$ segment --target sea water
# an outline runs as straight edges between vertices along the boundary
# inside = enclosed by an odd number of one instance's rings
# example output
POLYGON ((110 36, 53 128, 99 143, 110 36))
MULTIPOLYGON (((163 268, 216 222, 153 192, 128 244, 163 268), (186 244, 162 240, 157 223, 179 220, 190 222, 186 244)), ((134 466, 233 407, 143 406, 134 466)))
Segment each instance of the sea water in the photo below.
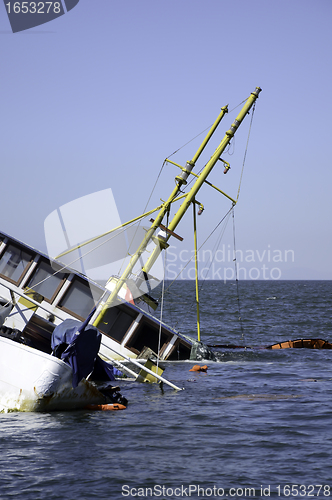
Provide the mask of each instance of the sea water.
MULTIPOLYGON (((210 345, 231 344, 243 347, 236 349, 214 348, 223 354, 220 363, 207 362, 207 373, 190 372, 193 362, 183 361, 168 363, 164 376, 185 390, 177 392, 166 386, 121 382, 121 391, 129 401, 127 410, 115 412, 82 411, 45 413, 9 413, 0 415, 0 498, 25 500, 154 498, 165 499, 190 498, 327 498, 332 496, 332 350, 287 349, 283 350, 268 350, 263 347, 282 341, 301 338, 319 338, 332 341, 331 327, 332 281, 272 281, 239 282, 205 282, 200 292, 201 314, 201 339, 210 345)), ((162 313, 164 320, 186 334, 197 336, 194 282, 183 281, 173 285, 165 297, 162 313)))

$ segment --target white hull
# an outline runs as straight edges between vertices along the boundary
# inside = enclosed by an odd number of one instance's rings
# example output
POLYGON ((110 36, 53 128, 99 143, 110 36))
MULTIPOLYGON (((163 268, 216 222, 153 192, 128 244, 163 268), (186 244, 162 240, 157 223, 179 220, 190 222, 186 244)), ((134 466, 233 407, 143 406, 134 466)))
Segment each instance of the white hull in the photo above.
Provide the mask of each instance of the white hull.
POLYGON ((81 381, 74 390, 72 386, 72 368, 61 360, 30 347, 26 346, 5 338, 0 338, 1 359, 0 372, 0 411, 4 412, 13 411, 37 411, 66 410, 83 408, 89 404, 104 404, 104 397, 93 385, 85 380, 81 381))

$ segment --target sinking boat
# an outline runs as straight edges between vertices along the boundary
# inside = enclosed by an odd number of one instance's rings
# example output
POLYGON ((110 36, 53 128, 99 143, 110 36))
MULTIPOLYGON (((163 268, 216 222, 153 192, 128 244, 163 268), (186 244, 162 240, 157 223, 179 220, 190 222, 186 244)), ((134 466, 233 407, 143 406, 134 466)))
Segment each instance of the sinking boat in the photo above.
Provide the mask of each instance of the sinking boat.
MULTIPOLYGON (((159 325, 151 314, 119 297, 119 303, 108 315, 107 321, 113 322, 111 330, 106 329, 105 322, 99 329, 88 323, 93 315, 95 301, 108 295, 109 291, 79 273, 50 260, 48 256, 1 232, 0 243, 0 411, 46 411, 84 408, 88 405, 122 404, 126 400, 112 383, 117 375, 123 375, 114 365, 119 366, 136 379, 142 381, 161 381, 168 383, 161 375, 163 371, 161 367, 157 367, 149 357, 152 351, 142 346, 149 344, 156 350, 155 342, 148 339, 158 332, 159 325), (128 355, 135 358, 139 354, 144 366, 132 360, 137 366, 125 366, 117 360, 130 359, 128 355), (131 340, 128 334, 136 325, 140 327, 131 340), (118 340, 126 335, 128 340, 119 344, 118 340)), ((168 339, 175 334, 168 326, 162 325, 162 338, 168 339)))
MULTIPOLYGON (((122 396, 110 383, 116 369, 141 381, 162 381, 176 389, 181 389, 162 377, 163 368, 158 361, 217 359, 218 355, 200 341, 199 312, 197 308, 198 336, 197 340, 180 333, 156 317, 154 311, 157 305, 151 294, 153 276, 150 271, 161 252, 169 246, 168 239, 178 236, 174 231, 189 207, 204 209, 195 197, 205 182, 229 198, 234 206, 236 201, 208 182, 207 177, 217 162, 222 161, 226 174, 230 166, 221 157, 242 122, 253 106, 261 90, 258 86, 249 97, 212 156, 198 176, 193 171, 196 163, 227 111, 227 105, 223 108, 194 157, 183 167, 167 159, 182 170, 175 178, 176 185, 169 198, 158 207, 159 211, 120 277, 111 276, 104 287, 83 273, 63 263, 65 254, 83 251, 85 247, 112 233, 115 229, 74 246, 59 254, 57 261, 4 233, 0 233, 0 410, 51 410, 83 408, 88 405, 121 404, 122 396), (171 205, 179 200, 183 201, 170 223, 164 224, 171 205), (153 248, 138 274, 135 270, 147 248, 152 243, 153 248), (189 176, 196 178, 188 192, 183 194, 189 176), (63 330, 63 340, 56 344, 54 339, 59 337, 59 330, 63 330), (86 343, 92 337, 96 339, 93 347, 86 343)), ((198 287, 196 286, 196 301, 198 306, 198 287)))

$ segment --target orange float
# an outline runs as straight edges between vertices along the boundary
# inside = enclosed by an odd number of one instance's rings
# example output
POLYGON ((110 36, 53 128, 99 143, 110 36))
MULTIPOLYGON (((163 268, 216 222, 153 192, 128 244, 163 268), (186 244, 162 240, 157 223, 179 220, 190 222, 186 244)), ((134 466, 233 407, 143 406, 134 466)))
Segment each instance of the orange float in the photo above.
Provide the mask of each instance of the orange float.
POLYGON ((121 404, 115 403, 114 404, 88 405, 84 408, 88 410, 101 411, 108 411, 123 410, 127 407, 121 404))
POLYGON ((201 372, 207 372, 208 366, 206 365, 201 366, 199 365, 195 365, 188 371, 201 372))

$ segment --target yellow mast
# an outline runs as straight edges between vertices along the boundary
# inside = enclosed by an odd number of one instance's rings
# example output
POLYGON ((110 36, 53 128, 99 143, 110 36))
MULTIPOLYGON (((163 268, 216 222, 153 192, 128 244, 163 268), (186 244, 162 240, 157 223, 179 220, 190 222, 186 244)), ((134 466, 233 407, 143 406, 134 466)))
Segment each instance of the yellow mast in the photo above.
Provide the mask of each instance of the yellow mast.
POLYGON ((142 255, 151 239, 153 234, 161 223, 165 215, 169 210, 171 204, 175 199, 183 184, 187 184, 186 180, 194 167, 196 162, 201 154, 224 116, 228 111, 228 107, 224 106, 218 116, 192 160, 188 161, 185 167, 180 175, 176 177, 177 184, 169 198, 163 205, 157 217, 150 227, 138 249, 132 257, 127 267, 118 281, 114 289, 95 320, 93 325, 98 326, 105 315, 107 310, 116 298, 118 293, 129 276, 140 257, 142 255))
MULTIPOLYGON (((194 199, 197 193, 208 176, 216 163, 234 135, 238 128, 258 97, 261 90, 258 86, 256 89, 249 97, 231 127, 226 133, 223 139, 199 176, 186 196, 182 204, 170 223, 168 229, 173 232, 194 199)), ((156 260, 161 250, 157 245, 142 270, 148 273, 156 260)), ((166 241, 170 238, 171 234, 166 234, 166 241)))
MULTIPOLYGON (((182 173, 176 177, 177 184, 169 198, 164 204, 158 215, 147 232, 139 247, 131 259, 127 267, 117 282, 115 287, 94 321, 94 325, 98 326, 103 319, 108 309, 114 302, 118 293, 130 275, 134 267, 145 250, 155 231, 159 226, 172 203, 190 174, 196 162, 219 124, 221 120, 228 111, 227 106, 222 108, 220 113, 192 160, 188 161, 185 168, 182 169, 182 173)), ((169 230, 173 232, 194 199, 198 191, 234 135, 237 129, 257 99, 261 89, 257 86, 255 91, 251 94, 234 122, 226 133, 224 138, 188 193, 185 197, 184 201, 168 227, 169 230)), ((151 254, 145 265, 142 269, 143 273, 148 273, 162 250, 167 247, 167 242, 172 234, 166 233, 166 238, 158 238, 159 242, 151 254)))
POLYGON ((197 244, 197 237, 196 216, 196 204, 194 199, 193 207, 193 211, 194 233, 194 246, 195 268, 195 280, 196 300, 197 322, 197 338, 199 342, 200 340, 200 319, 199 298, 198 273, 198 265, 197 244))

